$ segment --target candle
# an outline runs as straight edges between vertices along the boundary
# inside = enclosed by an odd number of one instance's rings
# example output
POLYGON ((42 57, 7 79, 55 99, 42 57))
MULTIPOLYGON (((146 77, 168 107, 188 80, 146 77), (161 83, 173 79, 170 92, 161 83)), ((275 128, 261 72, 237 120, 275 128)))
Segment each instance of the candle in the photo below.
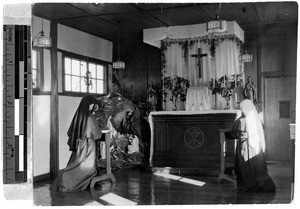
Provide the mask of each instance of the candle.
POLYGON ((235 87, 237 87, 237 75, 235 73, 235 87))
POLYGON ((237 93, 236 91, 234 95, 235 97, 235 102, 237 103, 238 102, 237 99, 237 93))
POLYGON ((223 79, 224 77, 223 81, 224 79, 224 88, 226 86, 225 83, 225 75, 224 75, 223 79))

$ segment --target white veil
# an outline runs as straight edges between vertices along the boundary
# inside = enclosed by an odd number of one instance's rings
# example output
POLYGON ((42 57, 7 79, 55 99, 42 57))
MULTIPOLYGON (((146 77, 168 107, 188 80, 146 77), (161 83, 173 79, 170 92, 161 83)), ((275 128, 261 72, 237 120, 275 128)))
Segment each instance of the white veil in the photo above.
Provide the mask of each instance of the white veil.
POLYGON ((263 153, 264 152, 266 147, 264 133, 263 129, 262 124, 257 111, 254 105, 251 100, 245 99, 240 104, 240 108, 246 118, 246 126, 248 134, 248 142, 250 146, 256 150, 256 154, 258 154, 261 149, 263 153))

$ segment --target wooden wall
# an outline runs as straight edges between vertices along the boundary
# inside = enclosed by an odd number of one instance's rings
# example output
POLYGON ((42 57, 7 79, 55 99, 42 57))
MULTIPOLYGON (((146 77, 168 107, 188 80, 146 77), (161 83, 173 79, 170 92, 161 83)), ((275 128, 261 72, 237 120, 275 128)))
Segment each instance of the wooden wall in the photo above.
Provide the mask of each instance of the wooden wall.
MULTIPOLYGON (((120 36, 120 59, 125 62, 126 70, 113 70, 113 82, 115 82, 123 88, 130 88, 132 85, 132 90, 131 99, 134 101, 141 101, 145 102, 147 98, 147 86, 152 83, 156 87, 161 85, 161 71, 160 66, 161 60, 160 49, 157 48, 144 43, 143 44, 142 38, 142 34, 131 37, 124 37, 120 36)), ((114 43, 113 60, 117 60, 118 56, 118 51, 117 39, 114 43)))
POLYGON ((259 27, 257 31, 252 28, 244 28, 245 34, 245 40, 246 46, 250 51, 253 55, 253 63, 245 63, 245 71, 246 77, 250 75, 253 79, 258 88, 258 92, 260 101, 262 101, 262 94, 263 88, 261 85, 262 73, 266 72, 283 71, 292 71, 296 72, 297 64, 297 24, 289 23, 285 24, 271 24, 259 27))
POLYGON ((274 161, 294 161, 292 154, 294 148, 289 137, 289 123, 295 123, 295 117, 296 85, 295 79, 297 70, 297 24, 288 23, 286 24, 270 24, 259 27, 258 31, 252 32, 250 28, 247 34, 247 28, 245 35, 247 45, 253 55, 253 62, 245 65, 246 69, 245 71, 246 77, 251 75, 258 89, 259 106, 258 110, 262 113, 264 119, 266 143, 267 147, 267 160, 274 161), (280 118, 279 113, 279 101, 291 101, 291 118, 280 118))

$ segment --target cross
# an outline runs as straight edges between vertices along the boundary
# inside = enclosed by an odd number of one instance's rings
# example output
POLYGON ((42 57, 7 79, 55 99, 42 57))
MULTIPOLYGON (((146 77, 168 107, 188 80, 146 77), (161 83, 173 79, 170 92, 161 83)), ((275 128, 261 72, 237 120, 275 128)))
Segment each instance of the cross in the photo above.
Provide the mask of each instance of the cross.
POLYGON ((207 56, 207 54, 202 54, 202 49, 200 48, 198 48, 198 52, 197 54, 193 54, 192 57, 194 57, 198 58, 198 62, 197 64, 199 72, 199 78, 201 78, 202 71, 201 73, 202 60, 201 58, 205 56, 207 56))

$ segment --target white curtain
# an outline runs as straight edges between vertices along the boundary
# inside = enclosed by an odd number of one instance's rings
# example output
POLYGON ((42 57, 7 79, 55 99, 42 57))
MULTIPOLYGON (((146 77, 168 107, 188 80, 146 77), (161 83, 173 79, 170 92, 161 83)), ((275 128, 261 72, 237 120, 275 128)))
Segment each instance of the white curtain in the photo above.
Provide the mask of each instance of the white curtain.
POLYGON ((166 77, 169 76, 173 77, 175 75, 186 78, 185 75, 186 75, 185 70, 184 55, 184 51, 183 51, 181 46, 177 43, 173 43, 175 44, 171 44, 167 49, 166 54, 166 62, 165 75, 166 77))
POLYGON ((183 47, 178 43, 173 43, 167 48, 166 53, 166 61, 165 76, 169 76, 173 77, 175 75, 188 79, 190 82, 191 87, 207 86, 212 76, 210 52, 207 44, 203 42, 194 42, 196 43, 188 47, 186 58, 184 54, 185 53, 183 47), (201 68, 202 74, 200 79, 199 77, 198 58, 191 56, 198 53, 198 48, 201 48, 203 54, 207 54, 207 56, 201 58, 202 60, 202 64, 201 68))
POLYGON ((239 60, 239 54, 240 54, 238 45, 235 40, 233 40, 225 39, 218 44, 216 48, 215 58, 216 72, 216 78, 218 79, 223 76, 226 75, 230 76, 236 74, 240 74, 241 70, 239 60))
POLYGON ((173 43, 168 46, 166 52, 166 61, 165 76, 172 76, 176 75, 190 80, 191 87, 208 86, 211 78, 219 79, 221 77, 225 75, 230 76, 236 74, 240 74, 242 69, 241 70, 239 59, 239 47, 236 40, 224 39, 217 44, 215 51, 215 59, 213 60, 211 56, 210 47, 206 42, 202 41, 198 41, 188 47, 187 56, 185 59, 184 51, 183 47, 178 43, 173 43), (193 54, 197 54, 200 47, 203 54, 207 54, 207 56, 201 58, 202 60, 202 64, 201 68, 202 74, 200 79, 199 77, 198 58, 192 57, 193 54))
MULTIPOLYGON (((242 73, 242 69, 240 65, 239 58, 240 51, 239 46, 236 39, 229 38, 225 38, 221 40, 217 40, 215 51, 215 55, 214 59, 212 59, 210 47, 212 47, 206 41, 200 40, 194 41, 193 44, 188 43, 187 49, 186 53, 182 43, 177 43, 180 41, 172 41, 172 43, 168 43, 165 53, 166 62, 164 77, 170 76, 172 77, 176 75, 188 79, 190 82, 190 87, 208 87, 210 82, 211 78, 218 79, 225 75, 229 76, 242 73), (201 68, 202 74, 200 79, 199 77, 198 58, 192 56, 193 54, 197 54, 200 47, 202 54, 207 54, 207 56, 202 57, 202 64, 201 68)), ((223 99, 218 95, 217 95, 215 100, 212 96, 212 104, 219 109, 223 109, 224 103, 223 99)), ((166 110, 170 110, 171 105, 169 100, 167 98, 166 110)), ((185 106, 181 105, 183 107, 185 106)))

